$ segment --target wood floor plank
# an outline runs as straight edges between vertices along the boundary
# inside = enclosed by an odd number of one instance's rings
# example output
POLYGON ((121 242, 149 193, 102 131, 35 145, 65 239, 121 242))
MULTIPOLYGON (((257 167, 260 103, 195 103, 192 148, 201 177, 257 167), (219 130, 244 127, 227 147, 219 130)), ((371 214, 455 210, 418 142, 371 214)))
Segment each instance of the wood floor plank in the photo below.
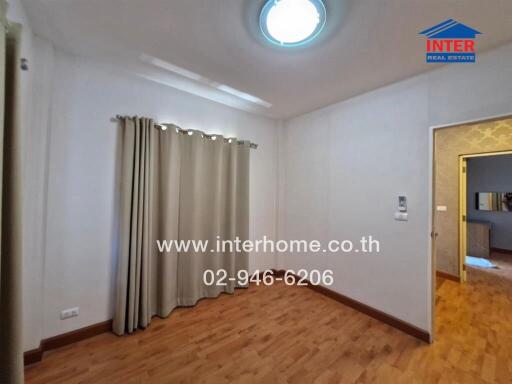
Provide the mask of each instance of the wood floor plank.
POLYGON ((501 268, 496 270, 468 270, 468 284, 461 285, 449 280, 442 280, 437 284, 436 305, 436 343, 429 345, 309 289, 279 284, 270 287, 256 286, 214 299, 200 301, 196 307, 176 309, 168 319, 155 319, 149 328, 124 337, 104 334, 46 353, 42 362, 26 368, 26 384, 69 383, 293 383, 437 383, 461 384, 476 383, 512 383, 512 259, 511 255, 493 254, 493 261, 501 268))

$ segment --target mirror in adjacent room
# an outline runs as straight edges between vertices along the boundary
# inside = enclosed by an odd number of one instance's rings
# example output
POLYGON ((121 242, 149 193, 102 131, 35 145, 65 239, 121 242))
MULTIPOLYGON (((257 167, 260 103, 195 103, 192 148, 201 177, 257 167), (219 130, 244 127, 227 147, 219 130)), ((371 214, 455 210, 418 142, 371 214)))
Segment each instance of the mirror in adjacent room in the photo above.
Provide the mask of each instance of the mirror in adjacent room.
POLYGON ((512 212, 512 192, 477 192, 476 195, 476 210, 487 211, 512 212))

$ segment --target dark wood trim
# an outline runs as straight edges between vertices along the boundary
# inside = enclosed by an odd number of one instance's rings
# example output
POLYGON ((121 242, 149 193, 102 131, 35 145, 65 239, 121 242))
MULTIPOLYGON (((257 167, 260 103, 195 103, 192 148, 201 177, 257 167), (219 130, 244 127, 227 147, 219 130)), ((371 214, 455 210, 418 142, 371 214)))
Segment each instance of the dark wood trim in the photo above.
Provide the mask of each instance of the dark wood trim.
POLYGON ((430 334, 426 331, 388 314, 365 304, 333 291, 323 286, 309 284, 308 287, 313 290, 341 303, 348 306, 373 318, 389 325, 425 342, 430 343, 430 334))
POLYGON ((436 272, 436 276, 440 278, 442 278, 456 282, 460 282, 460 278, 454 275, 444 272, 437 270, 436 272))
POLYGON ((285 270, 278 270, 272 269, 273 274, 277 277, 283 277, 285 274, 285 270))
POLYGON ((24 353, 24 361, 25 365, 33 364, 42 360, 44 352, 58 348, 83 340, 112 330, 112 320, 107 320, 107 321, 95 324, 56 336, 42 340, 39 348, 28 351, 24 353))
MULTIPOLYGON (((343 295, 321 285, 314 285, 307 281, 307 287, 314 291, 339 302, 358 311, 404 332, 425 342, 430 343, 431 341, 430 333, 426 331, 386 313, 362 303, 358 301, 343 295)), ((276 276, 281 276, 285 274, 285 270, 275 271, 276 276)))
POLYGON ((492 247, 491 250, 491 252, 501 253, 504 254, 508 254, 512 255, 512 250, 507 249, 497 248, 492 247))
POLYGON ((42 360, 43 351, 40 344, 38 348, 30 350, 26 352, 24 352, 24 365, 26 366, 32 364, 33 364, 42 360))
POLYGON ((271 274, 275 277, 283 277, 285 272, 283 271, 285 270, 268 269, 266 270, 264 270, 260 271, 259 276, 262 280, 266 271, 271 271, 271 274))
POLYGON ((74 343, 97 335, 103 333, 108 332, 112 330, 112 319, 104 322, 95 324, 76 330, 49 338, 42 341, 42 346, 43 352, 54 349, 74 343))

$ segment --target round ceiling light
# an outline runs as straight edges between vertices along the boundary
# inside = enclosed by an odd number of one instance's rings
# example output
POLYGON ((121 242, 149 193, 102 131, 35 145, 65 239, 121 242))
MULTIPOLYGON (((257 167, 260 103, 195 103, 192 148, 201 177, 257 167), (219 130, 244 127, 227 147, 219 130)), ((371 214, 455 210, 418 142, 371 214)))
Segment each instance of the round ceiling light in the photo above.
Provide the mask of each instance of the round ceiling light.
POLYGON ((260 27, 263 34, 269 41, 275 44, 286 47, 291 47, 305 44, 314 39, 322 30, 325 24, 326 16, 326 10, 322 0, 268 0, 262 8, 260 16, 260 27))

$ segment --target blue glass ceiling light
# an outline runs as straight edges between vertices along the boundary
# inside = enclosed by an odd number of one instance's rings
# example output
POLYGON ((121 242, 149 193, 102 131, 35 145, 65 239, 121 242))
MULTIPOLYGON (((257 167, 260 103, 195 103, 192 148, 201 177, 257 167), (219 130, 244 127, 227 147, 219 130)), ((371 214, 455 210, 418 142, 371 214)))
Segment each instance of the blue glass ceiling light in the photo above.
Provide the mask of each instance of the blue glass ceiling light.
POLYGON ((283 47, 292 47, 302 45, 307 43, 314 39, 322 30, 325 24, 326 18, 326 10, 322 0, 268 0, 262 8, 260 16, 260 28, 263 34, 270 42, 283 47))

